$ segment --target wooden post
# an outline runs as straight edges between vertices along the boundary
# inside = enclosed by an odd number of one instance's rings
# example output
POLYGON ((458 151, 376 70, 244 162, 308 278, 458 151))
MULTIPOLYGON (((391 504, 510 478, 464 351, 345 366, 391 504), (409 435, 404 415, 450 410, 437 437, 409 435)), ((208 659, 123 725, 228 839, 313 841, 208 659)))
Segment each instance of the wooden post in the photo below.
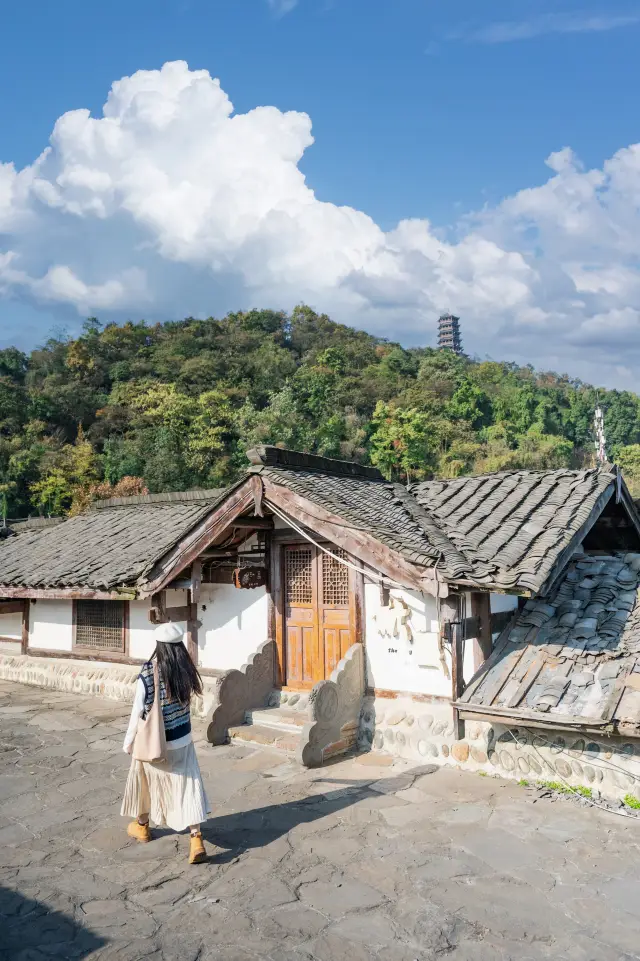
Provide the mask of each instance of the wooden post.
MULTIPOLYGON (((452 674, 452 697, 454 702, 458 701, 464 690, 463 667, 463 653, 464 649, 462 627, 460 623, 452 623, 451 628, 452 674)), ((460 717, 458 708, 454 706, 453 711, 454 738, 459 741, 465 737, 465 722, 460 717)))
POLYGON ((21 654, 26 655, 28 651, 29 639, 30 599, 25 599, 23 602, 21 640, 21 654))
MULTIPOLYGON (((461 695, 464 687, 463 672, 463 642, 462 627, 460 620, 459 598, 453 594, 442 600, 440 608, 442 621, 439 629, 446 634, 451 646, 451 663, 452 701, 456 702, 461 695)), ((460 719, 458 709, 453 706, 453 715, 454 735, 457 741, 465 737, 465 728, 464 721, 460 719)))
POLYGON ((201 583, 202 577, 202 564, 199 558, 192 563, 191 574, 191 594, 192 602, 197 605, 200 598, 201 583))
POLYGON ((187 596, 187 605, 189 609, 189 617, 187 621, 187 649, 196 667, 198 663, 198 632, 197 603, 193 602, 192 596, 192 591, 188 589, 187 596))
POLYGON ((477 635, 474 641, 474 672, 478 670, 491 653, 492 649, 492 636, 490 602, 490 594, 486 592, 471 592, 471 608, 472 616, 478 619, 477 635))

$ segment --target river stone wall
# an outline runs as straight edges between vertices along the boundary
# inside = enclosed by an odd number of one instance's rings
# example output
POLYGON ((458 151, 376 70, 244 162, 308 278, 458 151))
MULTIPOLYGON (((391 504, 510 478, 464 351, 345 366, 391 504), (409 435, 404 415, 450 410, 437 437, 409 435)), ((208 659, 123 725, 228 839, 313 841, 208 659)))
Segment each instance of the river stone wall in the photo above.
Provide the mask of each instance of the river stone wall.
MULTIPOLYGON (((103 662, 92 662, 73 659, 51 659, 18 655, 0 654, 0 680, 13 681, 83 695, 96 695, 132 704, 140 667, 135 665, 122 665, 103 662)), ((203 677, 204 694, 202 698, 193 698, 192 711, 195 716, 207 717, 213 709, 217 678, 203 677)))
POLYGON ((595 738, 568 731, 554 731, 473 721, 466 721, 464 740, 455 741, 451 705, 443 701, 427 703, 403 696, 395 699, 366 697, 361 711, 358 745, 360 749, 396 756, 408 760, 454 766, 518 780, 558 782, 574 787, 583 786, 599 792, 605 797, 621 799, 628 793, 640 799, 640 739, 595 738))

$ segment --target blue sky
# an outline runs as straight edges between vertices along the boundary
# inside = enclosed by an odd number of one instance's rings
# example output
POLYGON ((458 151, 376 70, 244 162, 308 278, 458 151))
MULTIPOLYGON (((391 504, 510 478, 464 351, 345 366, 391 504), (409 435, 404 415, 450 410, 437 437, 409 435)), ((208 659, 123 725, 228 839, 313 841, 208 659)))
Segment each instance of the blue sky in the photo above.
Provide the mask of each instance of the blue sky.
MULTIPOLYGON (((338 318, 411 343, 427 343, 438 308, 455 310, 467 319, 467 343, 477 352, 563 367, 580 376, 596 376, 603 363, 597 324, 614 330, 614 346, 607 342, 607 380, 628 382, 635 377, 635 358, 619 348, 630 336, 636 345, 639 301, 633 276, 615 286, 610 274, 624 257, 626 271, 638 268, 617 249, 585 251, 584 238, 570 250, 537 219, 521 193, 561 176, 565 200, 584 174, 638 140, 640 8, 627 0, 303 0, 113 0, 109 5, 66 0, 4 4, 0 37, 0 161, 21 169, 33 163, 47 144, 57 118, 83 107, 99 118, 112 82, 180 60, 219 79, 239 115, 263 106, 309 115, 314 142, 305 141, 293 163, 320 202, 368 214, 395 256, 397 222, 414 218, 431 221, 429 239, 402 239, 403 262, 391 270, 370 266, 370 244, 332 226, 324 241, 351 266, 349 278, 327 272, 286 283, 286 252, 299 247, 300 238, 278 251, 278 270, 263 276, 269 252, 257 260, 255 234, 242 240, 243 259, 226 258, 227 227, 218 227, 205 258, 173 248, 167 233, 181 233, 183 224, 127 222, 132 204, 111 205, 94 231, 93 211, 59 213, 62 204, 40 195, 25 202, 30 214, 3 218, 0 180, 0 255, 12 250, 11 269, 0 275, 0 340, 30 346, 58 322, 74 330, 87 309, 106 319, 210 313, 259 301, 285 307, 308 297, 338 318), (451 245, 451 275, 418 289, 414 259, 439 238, 451 245), (552 268, 557 257, 579 266, 579 275, 604 270, 607 278, 585 294, 584 284, 572 292, 552 268), (61 264, 88 288, 71 295, 41 279, 61 264), (123 288, 111 299, 105 288, 130 266, 139 271, 131 297, 123 288), (551 172, 545 158, 568 147, 578 159, 551 172), (171 278, 156 279, 149 248, 170 264, 171 278), (473 230, 474 253, 454 245, 473 230), (517 255, 536 273, 536 285, 526 280, 517 255), (498 255, 487 243, 503 252, 505 267, 496 278, 498 255), (518 198, 516 214, 503 207, 507 198, 518 198), (482 317, 501 314, 489 331, 482 317), (529 293, 520 296, 513 284, 525 284, 529 293), (585 334, 576 341, 576 324, 585 334), (337 299, 336 287, 349 292, 337 299)), ((172 167, 165 175, 180 183, 189 173, 172 167)), ((264 167, 255 176, 278 179, 277 170, 264 167)), ((194 130, 208 123, 202 114, 193 117, 194 130)), ((46 173, 57 182, 63 161, 46 173)), ((274 209, 292 199, 277 192, 274 209)), ((74 153, 67 140, 65 164, 74 153)), ((276 121, 268 136, 279 137, 276 121)), ((545 208, 545 194, 533 206, 545 208)))

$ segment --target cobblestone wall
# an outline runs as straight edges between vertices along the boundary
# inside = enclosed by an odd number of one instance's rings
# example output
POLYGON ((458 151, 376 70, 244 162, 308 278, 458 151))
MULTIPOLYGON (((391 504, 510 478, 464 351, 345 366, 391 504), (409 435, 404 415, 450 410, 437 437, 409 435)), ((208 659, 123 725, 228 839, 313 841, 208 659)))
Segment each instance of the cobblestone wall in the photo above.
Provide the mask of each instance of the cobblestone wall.
POLYGON ((611 798, 621 798, 628 794, 640 798, 640 739, 593 738, 566 731, 553 731, 472 721, 467 721, 465 740, 454 741, 451 706, 445 702, 424 703, 408 698, 387 699, 365 698, 360 719, 359 747, 412 760, 457 766, 520 780, 558 782, 573 787, 585 787, 611 798))
MULTIPOLYGON (((131 703, 133 699, 136 681, 139 673, 139 667, 132 665, 123 665, 75 660, 51 659, 18 655, 14 656, 0 653, 0 679, 17 682, 84 695, 94 695, 131 703)), ((192 708, 194 715, 204 717, 212 712, 215 695, 215 678, 204 678, 204 697, 195 699, 192 708)))

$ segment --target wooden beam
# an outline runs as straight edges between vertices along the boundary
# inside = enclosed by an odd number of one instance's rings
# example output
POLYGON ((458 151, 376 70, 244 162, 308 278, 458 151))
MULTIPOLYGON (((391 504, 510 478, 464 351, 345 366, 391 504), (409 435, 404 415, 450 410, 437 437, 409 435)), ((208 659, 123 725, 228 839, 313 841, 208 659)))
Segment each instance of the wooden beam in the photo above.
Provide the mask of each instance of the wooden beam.
POLYGON ((474 674, 491 654, 492 648, 492 632, 490 602, 490 594, 483 592, 471 592, 471 608, 473 616, 478 619, 478 629, 473 643, 474 663, 474 674))
POLYGON ((117 591, 104 591, 85 588, 43 589, 37 589, 22 587, 14 587, 0 586, 0 596, 7 598, 51 599, 88 600, 98 599, 103 600, 132 600, 137 598, 137 592, 135 588, 117 591))
POLYGON ((200 599, 200 595, 202 579, 202 564, 199 558, 195 558, 191 567, 191 602, 196 605, 200 599))
MULTIPOLYGON (((441 601, 440 610, 441 622, 439 627, 442 634, 450 640, 451 646, 451 668, 452 702, 454 706, 464 691, 463 666, 463 652, 464 648, 462 624, 460 622, 460 605, 459 596, 451 595, 441 601)), ((457 708, 453 706, 453 715, 454 736, 457 741, 465 737, 465 726, 457 708)))
POLYGON ((500 724, 507 720, 516 724, 524 722, 529 723, 537 720, 543 726, 588 726, 594 728, 602 728, 607 726, 609 722, 600 718, 578 716, 536 711, 528 709, 514 709, 498 707, 493 705, 470 704, 458 701, 457 707, 463 715, 473 714, 486 719, 489 715, 493 721, 498 720, 500 724))
POLYGON ((29 642, 30 618, 30 600, 26 599, 22 602, 23 606, 21 632, 21 653, 26 654, 28 650, 29 642))
POLYGON ((0 614, 22 613, 24 605, 23 600, 19 599, 9 601, 0 601, 0 614))
POLYGON ((188 614, 186 640, 187 649, 196 667, 198 663, 198 631, 197 608, 197 603, 193 602, 193 596, 191 590, 188 593, 188 614))
POLYGON ((520 725, 532 728, 545 730, 556 729, 561 730, 565 729, 594 734, 601 737, 603 733, 609 734, 613 732, 604 730, 602 722, 589 718, 582 719, 566 715, 562 717, 539 713, 536 717, 529 717, 514 711, 499 715, 494 708, 492 713, 481 711, 480 707, 465 705, 460 708, 460 715, 466 720, 473 720, 503 725, 520 725))

